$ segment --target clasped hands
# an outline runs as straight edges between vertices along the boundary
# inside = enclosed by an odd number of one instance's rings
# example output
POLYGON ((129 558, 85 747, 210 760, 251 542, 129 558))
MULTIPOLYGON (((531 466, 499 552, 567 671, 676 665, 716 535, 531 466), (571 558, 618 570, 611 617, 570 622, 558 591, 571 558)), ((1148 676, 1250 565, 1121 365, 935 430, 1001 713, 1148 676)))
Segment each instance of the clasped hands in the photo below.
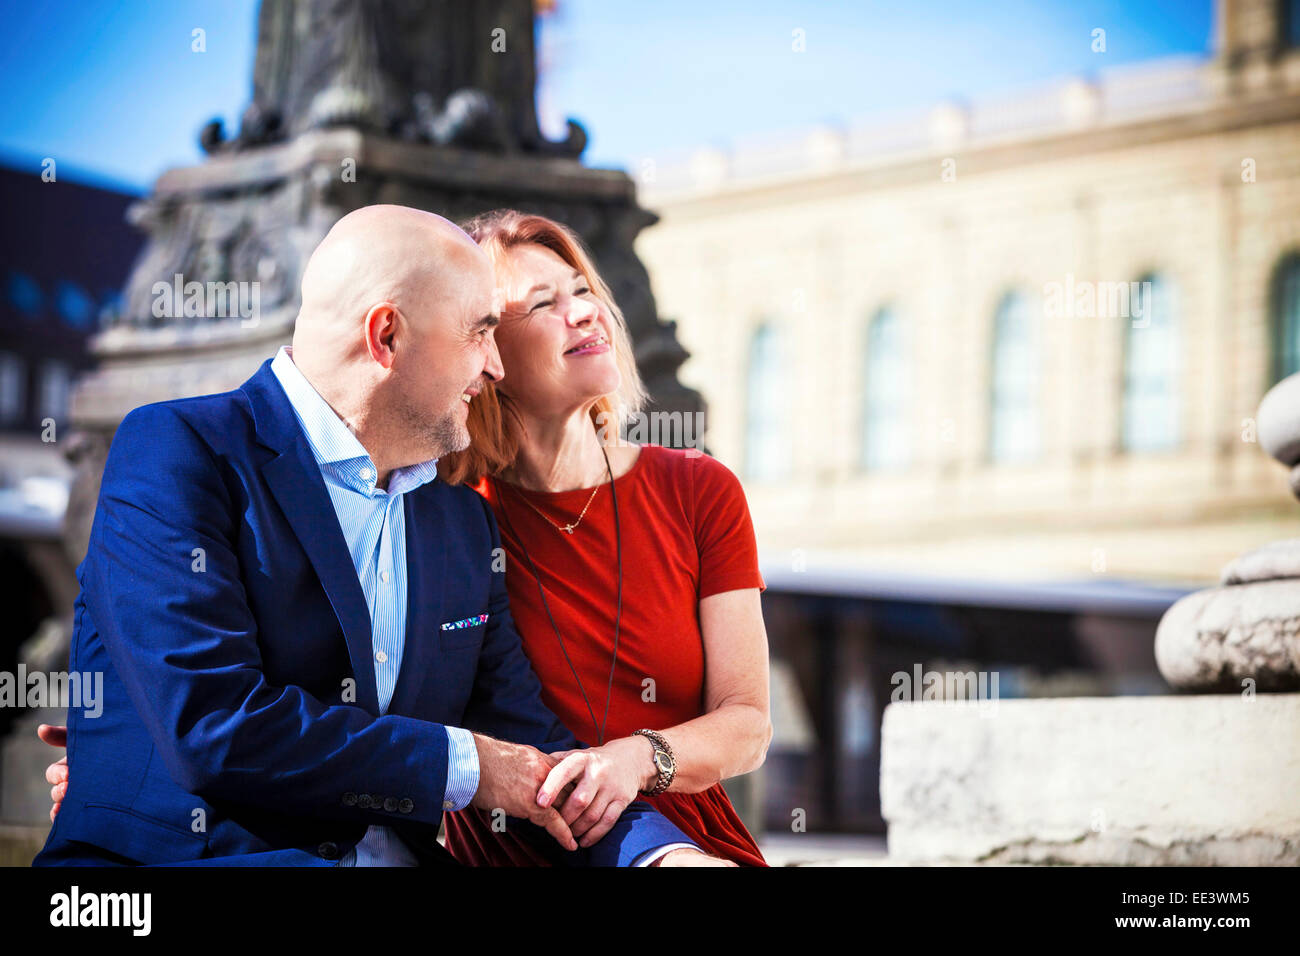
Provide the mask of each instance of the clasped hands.
MULTIPOLYGON (((617 739, 600 747, 547 754, 529 747, 473 733, 480 765, 480 784, 470 805, 490 811, 499 809, 512 817, 527 819, 545 829, 568 851, 593 845, 611 829, 629 803, 635 800, 640 790, 651 787, 657 775, 651 759, 653 748, 645 737, 636 736, 617 739)), ((653 866, 736 866, 728 862, 686 847, 667 852, 653 866)), ((56 816, 69 784, 66 755, 46 770, 46 779, 52 786, 51 821, 56 816)), ((41 740, 55 747, 66 747, 66 728, 44 724, 37 730, 41 740)))
MULTIPOLYGON (((501 810, 509 816, 530 820, 543 828, 568 850, 591 846, 607 834, 641 790, 650 788, 658 777, 652 761, 653 747, 644 736, 620 738, 598 747, 546 754, 532 747, 474 734, 480 765, 480 783, 471 805, 489 811, 501 810)), ((664 855, 653 865, 672 866, 735 866, 692 849, 681 848, 664 855)))

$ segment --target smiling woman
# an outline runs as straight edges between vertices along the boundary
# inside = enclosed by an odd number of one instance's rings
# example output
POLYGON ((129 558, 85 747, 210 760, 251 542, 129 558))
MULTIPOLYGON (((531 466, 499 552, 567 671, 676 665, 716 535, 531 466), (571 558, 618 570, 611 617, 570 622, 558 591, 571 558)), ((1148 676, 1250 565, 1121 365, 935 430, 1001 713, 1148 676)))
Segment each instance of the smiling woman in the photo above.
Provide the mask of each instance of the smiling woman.
MULTIPOLYGON (((585 345, 592 336, 603 337, 612 348, 612 364, 618 378, 612 387, 598 392, 588 414, 596 425, 623 410, 639 411, 648 397, 638 375, 629 333, 623 316, 579 239, 563 226, 546 218, 505 210, 474 218, 462 226, 487 251, 496 268, 498 292, 503 296, 502 325, 497 334, 497 346, 510 354, 501 356, 512 382, 505 390, 489 385, 471 404, 470 428, 473 438, 472 447, 440 464, 440 472, 453 484, 504 469, 519 454, 520 407, 510 395, 522 391, 533 404, 539 398, 534 387, 539 359, 550 359, 550 372, 563 379, 568 367, 554 364, 555 354, 533 353, 533 339, 510 334, 520 326, 538 326, 536 321, 558 306, 592 317, 600 313, 599 328, 559 333, 568 344, 560 353, 585 345)), ((596 375, 610 371, 603 360, 596 375)))
MULTIPOLYGON (((761 765, 770 739, 767 642, 759 601, 762 584, 747 504, 735 475, 706 454, 624 442, 604 426, 612 416, 641 408, 645 397, 622 316, 578 239, 565 226, 541 217, 503 210, 465 224, 493 261, 502 308, 496 338, 505 377, 487 385, 469 406, 470 448, 439 461, 444 479, 472 484, 494 510, 506 555, 506 584, 524 649, 541 681, 543 700, 589 749, 564 753, 538 794, 539 803, 556 806, 584 846, 602 837, 629 802, 646 799, 708 853, 740 865, 767 865, 720 783, 761 765)), ((545 865, 539 853, 485 812, 470 809, 446 816, 447 846, 459 860, 478 865, 545 865)))

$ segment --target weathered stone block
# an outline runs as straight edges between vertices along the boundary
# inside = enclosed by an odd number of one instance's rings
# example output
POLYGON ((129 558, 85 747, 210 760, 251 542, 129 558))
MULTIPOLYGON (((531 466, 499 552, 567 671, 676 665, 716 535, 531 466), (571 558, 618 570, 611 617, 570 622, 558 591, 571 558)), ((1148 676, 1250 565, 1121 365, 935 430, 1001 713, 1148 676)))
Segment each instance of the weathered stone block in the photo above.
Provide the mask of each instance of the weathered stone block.
POLYGON ((1300 693, 1249 697, 1222 695, 1008 700, 995 702, 899 702, 885 709, 882 734, 881 793, 891 859, 915 862, 946 860, 1009 863, 1135 865, 1298 865, 1300 854, 1300 693))

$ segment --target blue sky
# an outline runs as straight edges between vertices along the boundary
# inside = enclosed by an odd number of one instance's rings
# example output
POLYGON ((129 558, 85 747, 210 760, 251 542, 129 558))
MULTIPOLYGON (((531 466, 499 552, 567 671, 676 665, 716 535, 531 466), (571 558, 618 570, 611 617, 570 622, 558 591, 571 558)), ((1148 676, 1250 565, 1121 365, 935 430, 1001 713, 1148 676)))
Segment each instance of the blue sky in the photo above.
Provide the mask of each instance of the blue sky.
MULTIPOLYGON (((825 122, 846 122, 957 97, 977 100, 1049 80, 1167 56, 1208 55, 1213 25, 1211 0, 1037 0, 849 2, 559 0, 559 11, 543 25, 543 111, 549 117, 572 116, 585 124, 591 140, 584 160, 596 166, 634 167, 645 157, 781 133, 825 122), (1106 53, 1091 51, 1092 30, 1106 29, 1106 53), (794 29, 804 30, 806 53, 791 51, 794 29)), ((221 116, 231 132, 250 96, 257 0, 1 0, 0 59, 5 94, 0 99, 0 162, 38 169, 41 157, 55 157, 62 177, 144 190, 163 169, 201 160, 196 134, 207 120, 221 116), (207 53, 191 53, 191 30, 205 29, 207 53)))

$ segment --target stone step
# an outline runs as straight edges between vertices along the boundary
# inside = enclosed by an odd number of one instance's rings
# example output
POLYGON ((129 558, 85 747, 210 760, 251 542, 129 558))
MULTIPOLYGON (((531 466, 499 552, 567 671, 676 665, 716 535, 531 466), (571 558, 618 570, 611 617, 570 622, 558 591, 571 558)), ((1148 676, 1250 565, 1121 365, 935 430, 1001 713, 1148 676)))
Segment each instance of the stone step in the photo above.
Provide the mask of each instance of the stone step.
POLYGON ((1134 865, 1300 865, 1300 694, 1267 694, 1255 696, 1209 695, 891 703, 883 713, 880 799, 888 827, 888 856, 896 861, 956 861, 998 863, 1134 865))

